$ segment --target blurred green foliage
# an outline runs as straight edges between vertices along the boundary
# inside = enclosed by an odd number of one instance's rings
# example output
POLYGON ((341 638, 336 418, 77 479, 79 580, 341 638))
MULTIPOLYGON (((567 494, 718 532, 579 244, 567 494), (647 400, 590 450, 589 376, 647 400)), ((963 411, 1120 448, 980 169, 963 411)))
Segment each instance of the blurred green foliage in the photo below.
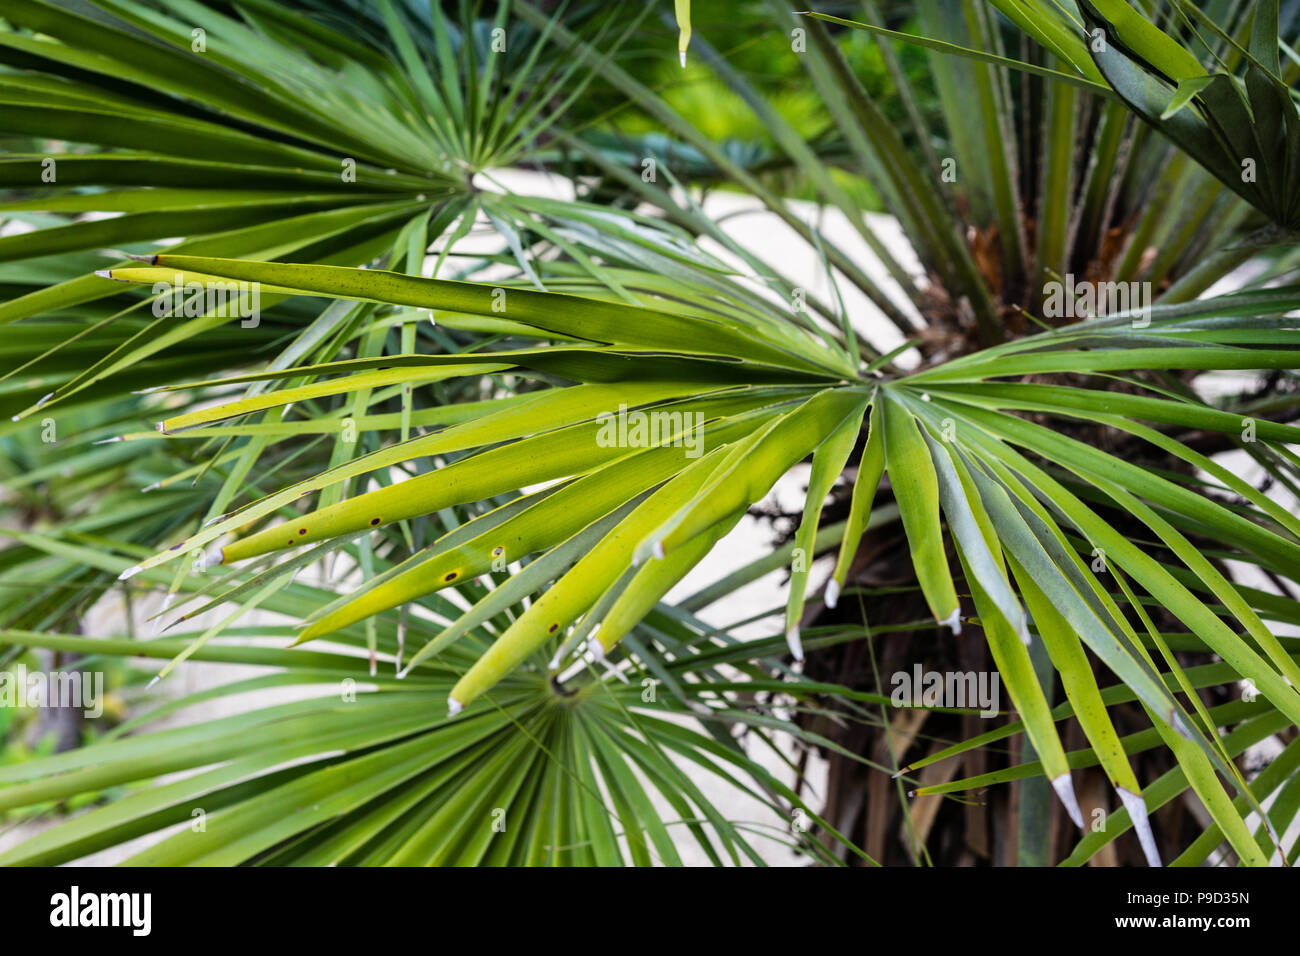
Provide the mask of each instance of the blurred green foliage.
MULTIPOLYGON (((697 45, 706 42, 727 60, 806 141, 817 145, 841 185, 867 208, 882 208, 872 188, 860 175, 834 165, 843 152, 833 133, 833 123, 826 106, 809 83, 789 32, 775 28, 768 4, 752 0, 723 0, 695 5, 693 14, 694 48, 684 70, 677 61, 675 28, 669 18, 648 13, 634 40, 617 51, 618 64, 665 99, 680 114, 716 142, 773 159, 764 175, 767 185, 792 198, 816 200, 816 192, 803 176, 785 166, 767 128, 742 99, 702 62, 697 45)), ((834 28, 833 32, 852 70, 900 131, 910 130, 901 98, 876 41, 865 33, 834 28)), ((627 137, 654 136, 663 128, 612 87, 598 87, 571 108, 576 127, 613 132, 627 137)), ((926 53, 921 47, 899 46, 895 53, 924 117, 932 121, 941 116, 926 53)), ((877 5, 891 29, 917 30, 909 4, 887 3, 877 5)), ((818 4, 818 10, 850 16, 862 14, 860 2, 818 4)), ((621 2, 609 16, 626 16, 633 5, 621 2)), ((791 30, 799 24, 792 15, 791 30)))

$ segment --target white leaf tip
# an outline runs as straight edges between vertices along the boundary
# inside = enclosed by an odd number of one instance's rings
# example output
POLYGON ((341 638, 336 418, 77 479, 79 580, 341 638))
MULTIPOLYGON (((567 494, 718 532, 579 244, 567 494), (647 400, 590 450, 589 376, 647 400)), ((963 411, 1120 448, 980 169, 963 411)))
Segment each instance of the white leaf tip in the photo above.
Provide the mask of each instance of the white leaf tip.
POLYGON ((940 625, 949 628, 952 632, 954 636, 960 636, 962 628, 960 616, 960 608, 956 607, 948 617, 936 621, 940 625))
POLYGON ((1084 825, 1082 816, 1072 784, 1070 774, 1066 772, 1051 780, 1052 785, 1065 808, 1070 819, 1078 828, 1083 829, 1084 825))
POLYGON ((787 629, 785 637, 789 650, 795 661, 800 662, 804 661, 804 653, 801 641, 800 629, 796 626, 787 629))
POLYGON ((196 566, 197 570, 205 570, 210 567, 219 566, 224 564, 224 548, 213 546, 204 551, 200 557, 196 566))
POLYGON ((825 588, 824 601, 827 608, 832 609, 836 608, 841 589, 839 583, 835 578, 831 578, 827 583, 825 588))
POLYGON ((456 716, 464 709, 464 705, 454 697, 448 696, 448 719, 456 716))
POLYGON ((1122 787, 1115 787, 1122 803, 1128 813, 1149 866, 1159 868, 1162 864, 1151 827, 1147 808, 1143 797, 1122 787))

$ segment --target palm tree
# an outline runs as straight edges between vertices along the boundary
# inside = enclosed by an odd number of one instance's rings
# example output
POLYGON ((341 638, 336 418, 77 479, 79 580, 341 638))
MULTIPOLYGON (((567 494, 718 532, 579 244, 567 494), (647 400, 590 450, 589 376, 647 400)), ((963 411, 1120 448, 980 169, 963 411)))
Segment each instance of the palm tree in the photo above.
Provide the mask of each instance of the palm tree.
POLYGON ((829 864, 986 856, 991 820, 922 798, 1016 782, 1017 859, 1203 862, 1222 847, 1249 865, 1295 854, 1282 838, 1296 811, 1300 666, 1280 625, 1300 623, 1300 522, 1270 489, 1297 490, 1295 354, 1297 114, 1278 3, 1169 4, 915 1, 915 21, 854 22, 769 0, 766 15, 824 106, 827 135, 811 142, 694 26, 680 41, 766 128, 771 142, 755 156, 715 143, 618 60, 620 43, 661 36, 644 4, 575 13, 522 3, 437 7, 246 3, 239 17, 180 1, 100 0, 94 19, 36 0, 12 3, 0 105, 11 135, 80 143, 46 155, 41 141, 1 163, 12 202, 39 229, 0 239, 0 255, 25 263, 0 314, 14 329, 8 436, 18 481, 0 582, 48 585, 0 592, 8 647, 164 661, 159 679, 187 660, 251 664, 269 671, 144 713, 88 746, 0 769, 0 808, 20 808, 127 785, 128 791, 7 851, 5 863, 58 863, 173 827, 132 863, 677 863, 679 827, 716 863, 761 862, 750 833, 724 818, 686 766, 759 797, 773 811, 771 836, 829 864), (685 602, 664 597, 796 465, 809 459, 807 499, 788 543, 685 602), (743 190, 816 252, 832 294, 760 257, 702 211, 694 184, 743 190), (985 672, 995 666, 1015 716, 993 729, 949 700, 892 701, 887 675, 921 664, 985 672), (109 588, 178 598, 174 627, 221 608, 215 624, 161 637, 74 634, 89 601, 109 588), (780 635, 742 642, 698 616, 719 595, 782 565, 791 570, 780 635), (764 768, 745 743, 771 748, 782 731, 833 757, 832 791, 824 809, 764 768), (146 725, 202 700, 291 685, 318 685, 306 698, 164 730, 146 725), (899 130, 850 67, 842 46, 857 27, 873 34, 907 120, 899 130), (793 175, 853 226, 874 264, 799 216, 778 185, 793 175), (495 191, 491 170, 509 165, 562 171, 578 189, 564 202, 495 191), (663 133, 638 136, 579 112, 588 91, 653 120, 663 133), (910 43, 928 47, 939 116, 928 115, 899 60, 910 43), (899 220, 920 268, 882 240, 863 213, 871 192, 899 220), (1248 781, 1240 755, 1269 736, 1283 739, 1282 755, 1248 781), (852 320, 841 292, 852 288, 880 314, 882 333, 852 320), (78 443, 75 457, 32 436, 48 416, 78 443), (1212 454, 1240 451, 1265 477, 1260 487, 1212 454), (500 251, 476 257, 456 253, 484 225, 500 251), (1231 372, 1263 372, 1213 397, 1204 381, 1231 372), (37 481, 58 484, 56 517, 44 521, 37 481), (1228 565, 1255 569, 1274 591, 1234 581, 1228 565), (1189 794, 1205 817, 1156 812, 1189 794), (1065 846, 1038 819, 1083 827, 1065 846), (290 624, 239 623, 257 609, 290 624))

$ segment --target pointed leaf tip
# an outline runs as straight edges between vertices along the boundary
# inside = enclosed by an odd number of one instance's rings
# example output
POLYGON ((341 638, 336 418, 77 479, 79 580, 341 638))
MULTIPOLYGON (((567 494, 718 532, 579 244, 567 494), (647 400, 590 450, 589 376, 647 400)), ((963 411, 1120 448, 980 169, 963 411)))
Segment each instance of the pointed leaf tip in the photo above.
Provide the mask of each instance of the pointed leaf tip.
POLYGON ((1144 799, 1141 795, 1129 791, 1122 787, 1116 787, 1122 803, 1128 813, 1149 866, 1159 868, 1162 864, 1155 841, 1144 799))
POLYGON ((452 718, 458 715, 463 709, 464 705, 453 697, 449 696, 448 699, 448 718, 452 718))
POLYGON ((1068 771, 1051 780, 1052 785, 1065 808, 1072 822, 1082 830, 1084 825, 1080 810, 1068 771))
POLYGON ((789 628, 786 632, 786 641, 790 651, 795 661, 800 662, 804 661, 804 653, 801 641, 801 635, 798 626, 789 628))
POLYGON ((139 564, 126 569, 119 575, 118 580, 121 581, 127 580, 140 572, 142 568, 139 564))
POLYGON ((691 19, 691 7, 690 0, 675 0, 674 5, 675 20, 679 30, 678 43, 680 66, 685 69, 686 63, 686 52, 689 46, 692 32, 691 19))
POLYGON ((942 626, 947 627, 953 632, 954 636, 960 636, 962 627, 960 617, 960 607, 954 609, 948 617, 936 622, 942 626))

